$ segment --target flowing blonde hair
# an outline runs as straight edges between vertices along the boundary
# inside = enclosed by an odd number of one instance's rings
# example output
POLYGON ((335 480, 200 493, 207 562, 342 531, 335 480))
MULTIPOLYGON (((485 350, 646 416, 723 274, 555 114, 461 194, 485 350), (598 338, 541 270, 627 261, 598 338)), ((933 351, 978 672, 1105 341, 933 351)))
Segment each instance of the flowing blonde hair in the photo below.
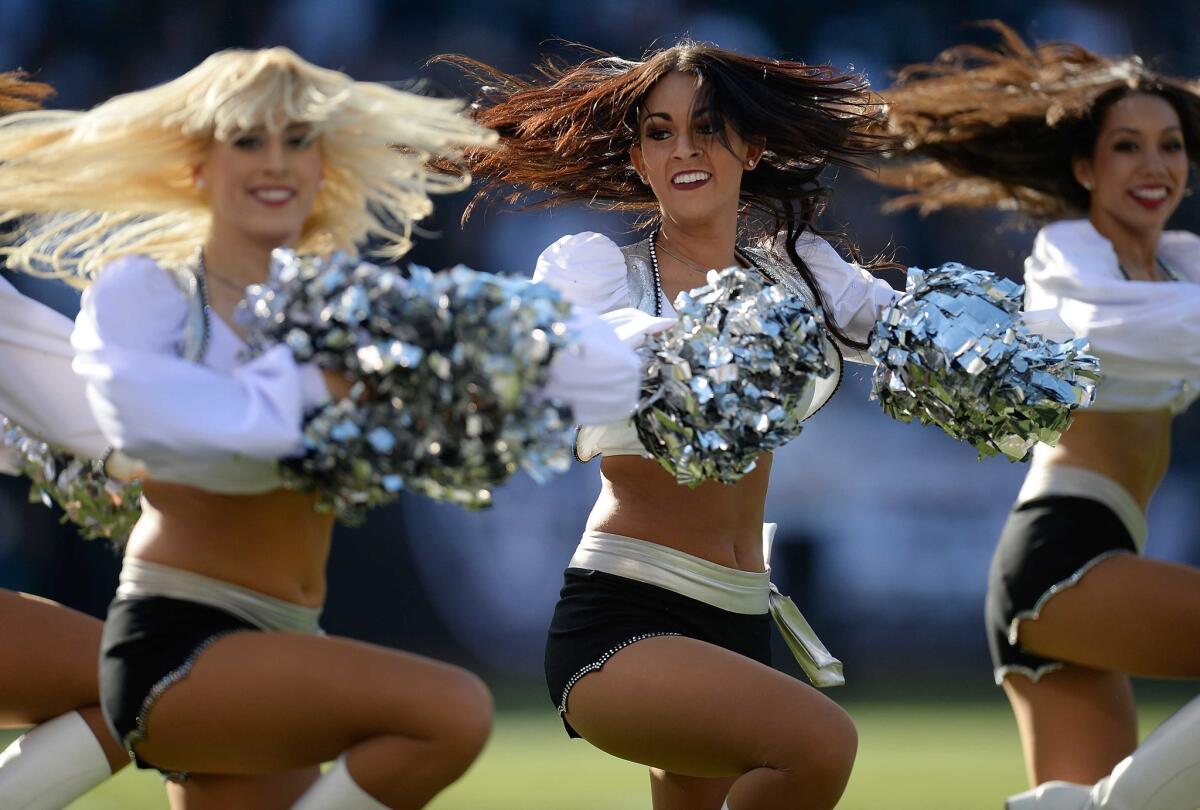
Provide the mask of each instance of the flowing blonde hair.
POLYGON ((463 190, 471 181, 460 161, 463 149, 493 143, 495 134, 469 120, 462 101, 428 98, 375 83, 358 82, 341 73, 312 65, 284 47, 255 51, 233 50, 216 53, 180 78, 149 89, 118 96, 86 112, 52 110, 19 112, 0 120, 0 221, 19 220, 12 246, 5 249, 10 266, 84 285, 115 257, 139 252, 169 266, 190 262, 206 236, 212 218, 204 194, 194 186, 193 173, 214 140, 226 142, 257 126, 276 133, 295 123, 310 124, 323 155, 323 184, 295 248, 306 253, 352 252, 369 237, 384 243, 377 253, 392 260, 410 249, 413 224, 433 210, 428 194, 463 190))

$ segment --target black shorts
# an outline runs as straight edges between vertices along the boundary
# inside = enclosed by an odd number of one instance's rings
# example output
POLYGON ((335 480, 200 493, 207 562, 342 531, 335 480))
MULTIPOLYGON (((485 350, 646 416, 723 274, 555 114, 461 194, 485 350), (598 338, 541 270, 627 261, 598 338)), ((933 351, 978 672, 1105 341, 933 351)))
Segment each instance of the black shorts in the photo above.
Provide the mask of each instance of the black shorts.
POLYGON ((559 711, 569 736, 579 736, 563 716, 569 691, 583 675, 599 669, 615 652, 632 643, 652 636, 679 635, 713 644, 771 666, 771 621, 769 613, 749 615, 731 612, 653 585, 597 571, 569 567, 564 574, 564 585, 551 622, 545 657, 545 669, 550 698, 559 711))
POLYGON ((1082 497, 1050 496, 1019 504, 1010 514, 999 540, 990 567, 985 616, 996 683, 1000 684, 1008 672, 1019 672, 1035 680, 1045 673, 1062 666, 1064 662, 1036 655, 1021 648, 1016 639, 1016 620, 1036 617, 1047 600, 1065 587, 1070 587, 1094 565, 1116 554, 1138 554, 1135 542, 1116 513, 1100 501, 1082 497))
POLYGON ((169 779, 182 780, 187 774, 159 769, 139 758, 134 746, 146 736, 146 718, 155 701, 172 685, 186 677, 195 660, 212 642, 230 633, 259 629, 247 622, 216 608, 188 601, 164 597, 139 597, 115 600, 111 605, 103 628, 99 671, 101 706, 106 721, 138 767, 160 770, 169 779))

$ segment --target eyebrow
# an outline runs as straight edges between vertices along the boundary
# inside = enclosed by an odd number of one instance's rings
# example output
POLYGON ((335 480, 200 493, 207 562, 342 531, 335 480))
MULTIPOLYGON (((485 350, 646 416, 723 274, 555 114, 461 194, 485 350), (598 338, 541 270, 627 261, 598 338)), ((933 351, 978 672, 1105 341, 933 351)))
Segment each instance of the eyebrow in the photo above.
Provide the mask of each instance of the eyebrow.
MULTIPOLYGON (((649 112, 642 119, 642 124, 652 118, 660 118, 667 121, 672 121, 673 119, 669 113, 663 112, 649 112)), ((694 120, 710 114, 712 112, 706 108, 702 110, 697 110, 691 115, 694 120)))
MULTIPOLYGON (((1111 131, 1112 134, 1126 132, 1137 134, 1142 134, 1143 131, 1132 127, 1114 127, 1111 131)), ((1172 125, 1161 130, 1162 133, 1177 131, 1182 131, 1182 127, 1178 125, 1172 125)))

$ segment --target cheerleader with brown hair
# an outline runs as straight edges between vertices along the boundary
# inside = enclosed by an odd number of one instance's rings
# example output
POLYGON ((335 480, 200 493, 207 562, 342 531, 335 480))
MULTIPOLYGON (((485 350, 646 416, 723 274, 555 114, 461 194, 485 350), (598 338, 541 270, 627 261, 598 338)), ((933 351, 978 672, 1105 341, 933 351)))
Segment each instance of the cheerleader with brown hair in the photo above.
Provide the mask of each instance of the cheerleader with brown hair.
POLYGON ((1107 788, 1093 793, 1063 785, 1011 800, 1013 808, 1192 808, 1200 794, 1195 704, 1111 774, 1138 742, 1130 677, 1193 678, 1200 676, 1200 569, 1144 558, 1147 506, 1168 468, 1173 419, 1200 395, 1200 238, 1190 232, 1165 230, 1200 159, 1200 84, 1157 74, 1136 57, 1113 61, 1071 44, 1026 45, 1011 29, 993 22, 1003 41, 996 50, 966 45, 946 51, 932 63, 907 67, 885 96, 895 161, 882 170, 883 181, 909 190, 890 205, 932 211, 950 207, 1004 209, 1044 223, 1025 265, 1027 309, 1053 308, 1101 360, 1103 376, 1094 406, 1080 414, 1056 447, 1040 446, 997 546, 990 573, 986 617, 996 680, 1009 696, 1021 734, 1029 778, 1034 786, 1051 780, 1088 785, 1104 777, 1107 788))
MULTIPOLYGON (((129 761, 121 746, 106 726, 100 709, 97 665, 102 625, 97 619, 39 597, 0 589, 0 727, 35 726, 0 753, 0 806, 17 810, 58 810, 91 789, 129 761)), ((70 372, 69 320, 22 296, 0 277, 0 416, 19 420, 26 427, 72 447, 85 456, 103 453, 103 438, 82 406, 69 413, 58 398, 64 392, 58 382, 75 386, 75 405, 83 405, 83 385, 70 372)), ((30 81, 21 73, 0 74, 0 115, 35 108, 52 92, 50 86, 30 81)), ((12 451, 0 459, 0 472, 17 474, 22 464, 12 451)))
MULTIPOLYGON (((686 40, 634 62, 594 52, 578 64, 546 60, 532 80, 510 76, 465 57, 447 57, 483 84, 476 120, 500 133, 499 145, 471 151, 467 164, 490 192, 514 186, 513 198, 536 194, 547 206, 575 201, 646 215, 650 236, 623 248, 596 232, 565 236, 543 251, 534 276, 558 288, 575 304, 604 312, 631 305, 643 311, 647 332, 669 323, 677 293, 703 284, 708 269, 741 266, 825 312, 820 341, 834 376, 819 383, 804 413, 815 413, 836 390, 844 356, 860 357, 868 333, 895 292, 862 267, 846 262, 815 228, 826 192, 817 178, 827 165, 855 165, 878 146, 866 132, 875 101, 862 79, 826 67, 747 56, 686 40)), ((631 424, 626 420, 580 430, 575 451, 582 461, 601 455, 601 492, 566 574, 545 650, 548 688, 570 736, 580 736, 612 755, 648 765, 655 810, 794 808, 824 810, 837 804, 849 777, 858 741, 852 721, 831 699, 770 666, 770 586, 766 552, 775 525, 762 523, 772 455, 762 452, 753 470, 731 486, 710 480, 690 490, 646 454, 631 424)), ((798 616, 781 622, 807 641, 809 675, 822 686, 840 682, 840 669, 798 616)))

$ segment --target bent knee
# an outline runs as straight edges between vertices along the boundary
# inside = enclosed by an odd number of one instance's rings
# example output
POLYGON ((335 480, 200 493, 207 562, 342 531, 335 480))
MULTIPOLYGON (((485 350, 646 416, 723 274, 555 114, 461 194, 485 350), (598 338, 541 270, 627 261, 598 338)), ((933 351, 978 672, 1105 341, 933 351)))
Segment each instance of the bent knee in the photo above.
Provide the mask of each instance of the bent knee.
POLYGON ((445 712, 439 735, 439 741, 450 757, 459 762, 464 770, 474 761, 486 743, 491 733, 494 711, 494 703, 490 691, 481 679, 471 673, 459 670, 444 684, 445 691, 441 698, 444 702, 445 712))
POLYGON ((840 796, 848 782, 857 755, 858 737, 856 727, 847 713, 836 704, 830 703, 827 709, 808 723, 795 722, 789 727, 793 730, 782 741, 782 750, 778 758, 778 769, 796 776, 825 795, 840 796))

